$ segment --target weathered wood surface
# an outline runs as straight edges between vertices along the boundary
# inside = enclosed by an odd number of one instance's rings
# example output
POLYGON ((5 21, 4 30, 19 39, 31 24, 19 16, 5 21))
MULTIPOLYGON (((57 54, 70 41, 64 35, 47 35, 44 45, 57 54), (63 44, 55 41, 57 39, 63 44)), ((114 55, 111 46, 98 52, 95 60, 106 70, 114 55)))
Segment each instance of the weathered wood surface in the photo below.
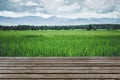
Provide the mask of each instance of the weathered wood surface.
POLYGON ((0 80, 120 80, 120 57, 81 57, 83 58, 74 57, 70 58, 69 56, 68 58, 62 57, 57 58, 55 57, 46 57, 48 58, 42 57, 44 58, 34 57, 30 58, 26 57, 0 57, 0 80))

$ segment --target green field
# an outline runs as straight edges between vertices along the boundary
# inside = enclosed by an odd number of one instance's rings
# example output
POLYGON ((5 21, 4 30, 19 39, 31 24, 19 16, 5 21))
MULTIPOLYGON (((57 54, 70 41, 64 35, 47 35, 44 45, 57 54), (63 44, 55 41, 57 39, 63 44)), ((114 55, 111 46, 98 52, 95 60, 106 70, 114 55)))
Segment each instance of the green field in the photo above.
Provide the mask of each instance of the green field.
POLYGON ((38 31, 31 31, 27 30, 29 31, 0 31, 0 56, 17 56, 34 57, 38 56, 41 57, 45 57, 54 56, 52 57, 59 56, 69 57, 82 56, 120 56, 120 30, 109 31, 105 30, 92 31, 78 30, 62 30, 58 31, 56 30, 38 31))

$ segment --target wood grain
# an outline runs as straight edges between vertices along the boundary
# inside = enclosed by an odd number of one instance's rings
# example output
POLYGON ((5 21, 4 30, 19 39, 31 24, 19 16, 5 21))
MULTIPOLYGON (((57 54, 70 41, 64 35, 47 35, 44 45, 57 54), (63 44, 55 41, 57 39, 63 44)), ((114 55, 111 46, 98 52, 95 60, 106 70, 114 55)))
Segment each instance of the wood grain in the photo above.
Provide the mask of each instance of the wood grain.
POLYGON ((43 58, 39 57, 0 57, 0 80, 120 80, 120 57, 80 57, 82 58, 76 57, 41 57, 43 58))

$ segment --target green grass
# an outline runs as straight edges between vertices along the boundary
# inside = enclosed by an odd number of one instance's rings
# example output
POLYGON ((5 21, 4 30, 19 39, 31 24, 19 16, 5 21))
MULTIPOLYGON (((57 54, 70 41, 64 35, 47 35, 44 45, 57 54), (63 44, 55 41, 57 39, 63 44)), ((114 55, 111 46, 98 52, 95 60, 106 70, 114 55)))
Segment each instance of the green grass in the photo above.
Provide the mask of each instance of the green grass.
POLYGON ((93 31, 77 30, 58 31, 56 30, 52 31, 48 30, 50 31, 0 31, 0 56, 17 56, 34 57, 38 56, 43 57, 47 57, 54 56, 52 57, 61 56, 67 57, 84 56, 120 56, 120 30, 112 31, 101 30, 97 31, 93 31))

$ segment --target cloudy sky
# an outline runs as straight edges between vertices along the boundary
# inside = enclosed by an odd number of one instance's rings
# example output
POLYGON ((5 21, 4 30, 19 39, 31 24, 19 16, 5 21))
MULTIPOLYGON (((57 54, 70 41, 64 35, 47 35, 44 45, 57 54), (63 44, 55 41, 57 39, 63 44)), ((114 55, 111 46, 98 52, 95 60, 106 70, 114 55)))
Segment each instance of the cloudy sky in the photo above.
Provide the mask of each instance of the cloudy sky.
POLYGON ((62 18, 120 18, 120 0, 0 0, 0 16, 11 17, 15 17, 32 16, 38 16, 46 18, 53 16, 54 16, 62 18))

